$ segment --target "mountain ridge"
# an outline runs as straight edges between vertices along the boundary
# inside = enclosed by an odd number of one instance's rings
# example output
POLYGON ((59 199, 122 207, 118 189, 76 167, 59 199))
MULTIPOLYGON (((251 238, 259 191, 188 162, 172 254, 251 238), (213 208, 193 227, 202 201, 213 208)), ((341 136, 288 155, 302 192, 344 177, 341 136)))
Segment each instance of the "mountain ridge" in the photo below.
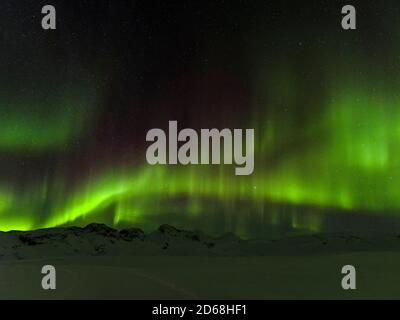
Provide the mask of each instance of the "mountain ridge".
POLYGON ((264 256, 280 254, 287 255, 357 251, 368 251, 383 250, 388 251, 400 249, 400 235, 396 234, 365 235, 361 236, 349 233, 323 234, 317 234, 285 237, 277 239, 244 240, 232 233, 228 233, 220 237, 211 237, 200 231, 190 231, 179 229, 171 225, 163 224, 156 230, 147 234, 139 228, 133 228, 117 230, 104 224, 91 223, 85 227, 70 227, 43 229, 32 231, 18 231, 0 232, 0 261, 34 259, 56 257, 87 256, 166 256, 264 256))

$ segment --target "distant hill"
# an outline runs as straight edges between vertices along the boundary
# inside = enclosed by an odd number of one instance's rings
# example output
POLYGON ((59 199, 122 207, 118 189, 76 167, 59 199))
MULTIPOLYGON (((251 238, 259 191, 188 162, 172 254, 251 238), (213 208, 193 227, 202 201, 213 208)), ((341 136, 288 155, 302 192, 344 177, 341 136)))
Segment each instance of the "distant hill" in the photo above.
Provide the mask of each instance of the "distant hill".
POLYGON ((243 240, 233 234, 227 234, 221 237, 210 237, 199 231, 192 231, 180 230, 170 225, 163 225, 153 232, 146 235, 141 229, 133 228, 129 229, 117 230, 102 224, 91 224, 83 228, 76 227, 47 229, 25 232, 13 231, 0 234, 0 261, 15 260, 70 257, 75 256, 212 256, 245 256, 294 255, 362 251, 396 251, 400 249, 400 235, 394 234, 365 235, 343 234, 321 234, 286 237, 281 239, 261 240, 243 240))

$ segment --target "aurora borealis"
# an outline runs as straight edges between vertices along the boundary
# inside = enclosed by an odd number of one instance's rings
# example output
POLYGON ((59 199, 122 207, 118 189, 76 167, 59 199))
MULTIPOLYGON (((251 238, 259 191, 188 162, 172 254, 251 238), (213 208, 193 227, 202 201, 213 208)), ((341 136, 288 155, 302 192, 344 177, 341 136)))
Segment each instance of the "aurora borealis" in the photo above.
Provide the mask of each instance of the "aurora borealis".
POLYGON ((81 2, 53 1, 58 13, 57 31, 40 30, 40 2, 6 0, 1 3, 0 64, 0 231, 23 230, 95 222, 151 228, 166 223, 218 233, 232 231, 245 236, 259 235, 269 230, 269 226, 314 231, 329 230, 333 215, 336 229, 346 228, 360 215, 397 219, 400 209, 400 36, 398 20, 400 5, 396 3, 354 4, 358 9, 358 31, 343 31, 340 27, 340 1, 310 1, 306 8, 288 1, 259 1, 231 4, 220 1, 150 5, 150 1, 123 1, 118 5, 111 5, 112 1, 81 2), (166 128, 171 119, 188 128, 255 128, 255 170, 251 176, 232 176, 233 166, 215 165, 189 166, 149 166, 146 161, 146 132, 153 128, 166 128))

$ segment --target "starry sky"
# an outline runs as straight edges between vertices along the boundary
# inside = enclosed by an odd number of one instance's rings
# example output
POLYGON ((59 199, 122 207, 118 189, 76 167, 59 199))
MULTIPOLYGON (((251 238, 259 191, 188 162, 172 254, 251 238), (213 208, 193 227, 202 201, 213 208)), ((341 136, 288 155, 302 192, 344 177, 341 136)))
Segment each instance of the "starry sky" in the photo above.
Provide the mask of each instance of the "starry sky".
POLYGON ((351 1, 357 10, 357 30, 344 31, 341 27, 343 1, 306 1, 296 4, 292 1, 110 1, 105 0, 53 1, 2 0, 0 6, 0 230, 23 230, 100 222, 118 227, 133 226, 151 230, 164 223, 215 234, 231 231, 245 237, 257 237, 297 231, 322 232, 344 230, 391 230, 400 227, 400 4, 396 1, 351 1), (149 166, 146 161, 146 132, 153 128, 167 129, 169 120, 177 120, 180 128, 233 128, 255 128, 255 170, 252 176, 234 176, 232 166, 149 166), (55 5, 57 12, 57 30, 45 31, 41 28, 41 7, 47 4, 55 5))

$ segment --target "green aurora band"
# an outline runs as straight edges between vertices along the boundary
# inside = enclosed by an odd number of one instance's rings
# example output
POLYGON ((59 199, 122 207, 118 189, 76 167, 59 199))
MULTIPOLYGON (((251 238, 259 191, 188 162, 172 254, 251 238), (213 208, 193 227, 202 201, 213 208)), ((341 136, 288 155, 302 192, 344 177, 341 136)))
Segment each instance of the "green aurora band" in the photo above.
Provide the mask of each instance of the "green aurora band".
MULTIPOLYGON (((0 228, 4 231, 13 229, 26 230, 71 224, 84 216, 96 220, 96 214, 104 208, 113 208, 113 221, 116 226, 122 221, 137 224, 153 213, 161 213, 170 199, 181 197, 187 199, 176 210, 188 215, 198 215, 210 209, 207 205, 207 199, 216 199, 227 211, 234 210, 239 201, 249 201, 262 214, 263 203, 282 203, 322 207, 332 207, 346 210, 361 209, 378 211, 400 209, 400 184, 400 173, 398 166, 400 159, 398 144, 400 137, 400 115, 399 100, 372 92, 335 95, 319 123, 302 133, 310 148, 286 156, 270 169, 260 161, 267 161, 270 152, 280 144, 271 143, 271 134, 277 136, 284 143, 278 127, 270 126, 258 136, 256 152, 261 149, 261 156, 256 159, 256 170, 253 176, 245 177, 233 176, 231 167, 194 166, 182 167, 145 166, 139 169, 122 166, 91 177, 68 197, 61 190, 59 195, 51 194, 54 205, 43 217, 33 210, 39 210, 44 199, 40 192, 31 193, 24 199, 5 188, 0 194, 0 228), (324 141, 313 147, 312 140, 316 134, 324 141)), ((322 222, 323 216, 300 222, 299 215, 294 213, 292 217, 292 226, 318 231, 322 222)), ((279 223, 279 217, 272 217, 274 223, 279 223)), ((36 186, 32 190, 44 189, 36 186)))
POLYGON ((17 95, 0 94, 0 147, 2 150, 16 152, 38 152, 53 151, 59 149, 67 144, 73 139, 81 135, 91 116, 91 109, 94 103, 93 98, 87 98, 95 96, 89 86, 81 84, 87 91, 84 93, 75 86, 69 86, 56 90, 52 89, 51 93, 32 94, 22 98, 17 95))
MULTIPOLYGON (((65 184, 61 173, 51 185, 45 180, 33 184, 22 193, 5 182, 0 185, 0 231, 27 230, 82 223, 82 219, 99 222, 104 220, 102 214, 106 211, 113 224, 143 225, 154 216, 174 212, 190 217, 200 216, 210 211, 220 212, 229 221, 231 213, 238 211, 243 216, 254 215, 263 216, 270 208, 265 204, 287 205, 316 208, 318 212, 326 208, 335 208, 346 211, 366 210, 377 214, 400 209, 400 169, 400 95, 388 93, 384 86, 356 86, 357 78, 352 85, 331 88, 318 112, 314 111, 303 125, 294 127, 297 122, 292 119, 297 98, 294 88, 298 84, 290 82, 291 76, 277 77, 268 100, 258 99, 259 103, 253 110, 266 110, 264 114, 255 112, 252 128, 256 131, 255 162, 255 173, 250 177, 236 177, 231 166, 134 166, 127 164, 114 165, 92 173, 73 190, 65 184), (283 105, 289 109, 285 113, 275 111, 283 105), (240 203, 244 203, 247 210, 239 210, 240 203)), ((83 98, 84 94, 76 94, 74 98, 63 100, 63 107, 45 115, 26 112, 23 117, 18 117, 10 112, 10 116, 0 117, 0 147, 3 152, 16 151, 43 151, 64 145, 81 133, 88 118, 88 106, 95 103, 83 98)), ((301 210, 290 212, 291 227, 319 231, 323 223, 324 215, 302 215, 301 210)), ((279 212, 269 212, 268 223, 279 224, 281 217, 279 212)), ((235 223, 232 227, 227 227, 241 234, 247 233, 245 224, 235 223)), ((55 95, 53 100, 44 101, 51 105, 60 103, 62 95, 55 95)), ((47 113, 52 108, 44 108, 47 113)))

